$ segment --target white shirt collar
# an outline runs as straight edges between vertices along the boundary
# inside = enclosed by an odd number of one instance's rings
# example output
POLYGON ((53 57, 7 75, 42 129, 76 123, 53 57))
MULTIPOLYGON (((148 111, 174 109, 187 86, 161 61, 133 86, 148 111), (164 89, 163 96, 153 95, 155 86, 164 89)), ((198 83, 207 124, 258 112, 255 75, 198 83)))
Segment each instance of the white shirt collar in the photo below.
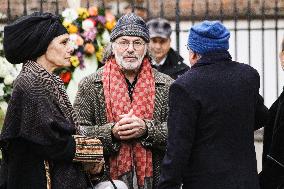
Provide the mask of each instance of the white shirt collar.
POLYGON ((156 61, 152 64, 156 66, 160 66, 164 65, 165 61, 167 57, 167 54, 158 64, 156 61))

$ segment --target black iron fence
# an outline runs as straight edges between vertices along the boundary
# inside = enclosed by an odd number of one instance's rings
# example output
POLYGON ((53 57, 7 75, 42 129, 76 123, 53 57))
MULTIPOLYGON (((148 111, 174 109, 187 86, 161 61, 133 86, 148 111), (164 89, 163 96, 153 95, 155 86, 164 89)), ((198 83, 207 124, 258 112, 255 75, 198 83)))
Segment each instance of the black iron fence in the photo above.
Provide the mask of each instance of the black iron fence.
MULTIPOLYGON (((204 19, 211 20, 219 20, 223 22, 230 22, 229 26, 233 39, 231 48, 233 49, 232 53, 235 60, 238 60, 243 53, 240 53, 240 48, 247 48, 246 61, 250 65, 254 63, 253 54, 254 56, 253 37, 257 34, 259 36, 258 41, 258 52, 260 59, 260 65, 258 69, 260 73, 262 82, 261 85, 263 97, 275 90, 273 99, 279 95, 279 90, 284 83, 281 79, 279 71, 280 70, 278 57, 280 42, 284 37, 284 0, 206 0, 202 1, 198 0, 147 0, 141 1, 130 0, 128 2, 132 11, 136 12, 138 10, 143 12, 146 20, 155 17, 164 17, 172 21, 174 26, 174 35, 176 46, 176 50, 180 52, 184 50, 182 43, 186 40, 180 37, 184 34, 188 32, 188 28, 184 29, 180 26, 181 22, 187 22, 191 25, 204 19), (271 64, 273 61, 274 70, 272 75, 268 75, 267 64, 271 64), (239 36, 242 31, 246 33, 246 47, 241 47, 244 36, 239 36), (270 32, 269 48, 267 44, 266 33, 270 32), (271 48, 273 48, 273 53, 268 55, 267 52, 271 48), (271 80, 274 86, 272 89, 269 84, 271 80), (267 61, 267 56, 271 56, 270 62, 267 61), (253 26, 255 22, 259 22, 257 26, 253 26)), ((28 14, 35 11, 50 11, 59 14, 62 10, 68 6, 65 0, 4 0, 4 4, 1 0, 2 4, 0 10, 2 18, 0 14, 0 22, 4 24, 10 22, 19 16, 28 14)), ((98 0, 94 1, 88 0, 82 0, 81 6, 86 7, 95 5, 107 8, 111 5, 114 13, 117 17, 121 16, 125 11, 121 8, 122 0, 98 0)))

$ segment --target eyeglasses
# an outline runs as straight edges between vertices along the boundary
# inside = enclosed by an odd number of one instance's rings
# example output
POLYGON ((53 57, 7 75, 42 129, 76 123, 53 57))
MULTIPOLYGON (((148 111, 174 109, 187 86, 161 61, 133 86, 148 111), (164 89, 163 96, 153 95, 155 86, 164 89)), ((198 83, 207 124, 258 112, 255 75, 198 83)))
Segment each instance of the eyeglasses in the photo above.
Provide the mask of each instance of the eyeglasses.
POLYGON ((124 50, 128 49, 130 44, 134 44, 133 45, 134 50, 139 50, 143 49, 143 48, 145 44, 145 42, 139 41, 134 41, 132 42, 128 41, 124 40, 126 41, 119 41, 115 42, 117 41, 114 42, 117 43, 122 50, 124 50))

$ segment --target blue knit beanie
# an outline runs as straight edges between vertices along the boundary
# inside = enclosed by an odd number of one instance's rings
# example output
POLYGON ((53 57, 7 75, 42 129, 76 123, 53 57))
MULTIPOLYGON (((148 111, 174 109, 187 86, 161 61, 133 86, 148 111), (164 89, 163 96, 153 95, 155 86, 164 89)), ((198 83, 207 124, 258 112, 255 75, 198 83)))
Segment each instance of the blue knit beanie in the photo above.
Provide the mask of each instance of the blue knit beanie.
POLYGON ((189 36, 188 39, 188 48, 197 53, 202 55, 207 53, 225 50, 229 50, 229 43, 230 33, 229 31, 221 22, 217 21, 203 21, 202 23, 194 25, 190 30, 189 36))
POLYGON ((135 36, 143 38, 146 42, 149 42, 149 30, 146 24, 142 18, 133 13, 130 13, 125 15, 120 18, 112 31, 110 35, 110 40, 113 41, 119 37, 124 36, 135 36))

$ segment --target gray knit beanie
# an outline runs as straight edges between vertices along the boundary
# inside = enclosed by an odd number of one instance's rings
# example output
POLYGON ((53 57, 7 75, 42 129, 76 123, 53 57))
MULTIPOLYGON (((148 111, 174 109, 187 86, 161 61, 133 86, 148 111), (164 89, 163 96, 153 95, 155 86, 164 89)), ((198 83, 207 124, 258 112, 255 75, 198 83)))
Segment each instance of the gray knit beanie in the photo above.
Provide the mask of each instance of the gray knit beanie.
POLYGON ((124 36, 135 36, 143 38, 146 42, 149 42, 149 30, 146 24, 142 18, 133 13, 130 13, 125 15, 120 18, 112 31, 110 35, 110 39, 112 42, 119 37, 124 36))

